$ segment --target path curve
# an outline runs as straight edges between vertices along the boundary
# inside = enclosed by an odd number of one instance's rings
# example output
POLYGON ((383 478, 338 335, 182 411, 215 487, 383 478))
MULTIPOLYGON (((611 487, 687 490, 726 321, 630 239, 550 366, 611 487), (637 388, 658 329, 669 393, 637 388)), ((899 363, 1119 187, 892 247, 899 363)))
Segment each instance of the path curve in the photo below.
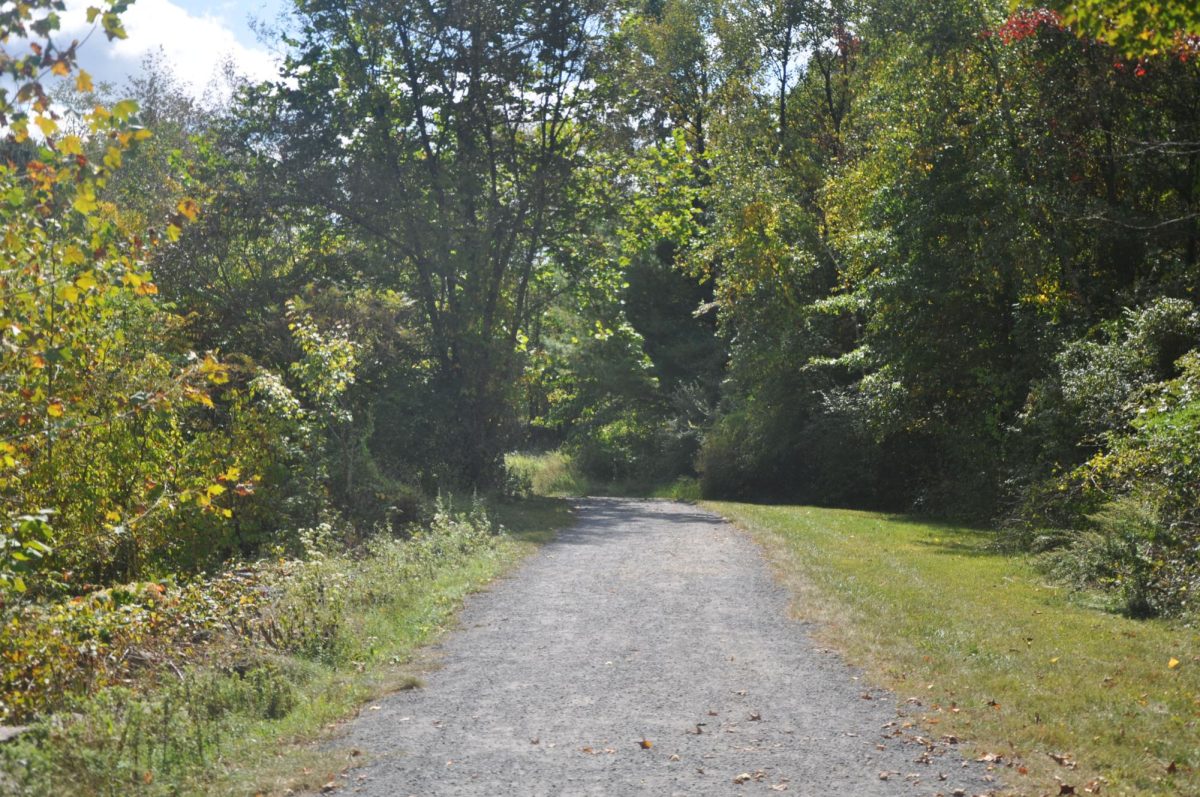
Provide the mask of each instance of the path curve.
POLYGON ((855 671, 808 639, 804 623, 789 618, 787 593, 772 580, 757 546, 715 515, 680 503, 590 498, 575 505, 577 522, 505 580, 467 601, 458 629, 437 646, 441 666, 429 675, 423 688, 390 696, 351 722, 337 743, 363 752, 366 765, 343 775, 341 792, 368 795, 715 795, 755 793, 853 797, 984 794, 995 788, 979 763, 965 764, 956 747, 938 744, 929 749, 913 739, 916 728, 893 737, 902 724, 893 694, 866 688, 855 671))

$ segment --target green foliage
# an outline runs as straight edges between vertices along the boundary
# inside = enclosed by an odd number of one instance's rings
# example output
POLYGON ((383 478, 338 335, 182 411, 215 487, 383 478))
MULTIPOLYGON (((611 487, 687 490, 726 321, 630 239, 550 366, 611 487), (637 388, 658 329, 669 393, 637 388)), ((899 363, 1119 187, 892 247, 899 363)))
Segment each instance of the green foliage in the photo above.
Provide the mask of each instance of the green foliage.
POLYGON ((191 791, 212 793, 224 767, 239 765, 237 789, 245 790, 263 739, 316 731, 380 688, 378 671, 409 655, 414 644, 434 634, 465 590, 490 577, 512 552, 512 543, 478 501, 458 512, 448 499, 440 501, 432 523, 403 539, 381 533, 353 551, 341 543, 342 530, 326 525, 298 532, 303 554, 257 563, 219 577, 179 586, 167 584, 129 585, 50 607, 29 607, 0 631, 0 656, 23 664, 24 679, 3 681, 0 706, 4 722, 34 719, 30 732, 0 748, 0 784, 11 794, 174 794, 191 791), (124 685, 136 677, 137 689, 124 685))
POLYGON ((1063 23, 1071 26, 1082 36, 1096 39, 1131 57, 1174 55, 1184 58, 1195 56, 1200 37, 1200 11, 1188 0, 1075 0, 1059 0, 1053 4, 1062 14, 1063 23))
POLYGON ((124 681, 143 667, 179 668, 198 661, 198 657, 272 651, 327 663, 344 662, 358 649, 345 623, 357 608, 387 603, 400 593, 436 578, 440 572, 499 545, 504 534, 477 500, 464 512, 439 499, 430 525, 412 529, 405 539, 382 533, 369 539, 361 551, 346 548, 344 530, 325 524, 295 532, 295 554, 247 564, 218 576, 179 584, 151 582, 134 583, 93 591, 85 596, 27 605, 8 613, 0 633, 0 657, 7 663, 0 675, 0 722, 21 722, 68 706, 77 698, 124 681))

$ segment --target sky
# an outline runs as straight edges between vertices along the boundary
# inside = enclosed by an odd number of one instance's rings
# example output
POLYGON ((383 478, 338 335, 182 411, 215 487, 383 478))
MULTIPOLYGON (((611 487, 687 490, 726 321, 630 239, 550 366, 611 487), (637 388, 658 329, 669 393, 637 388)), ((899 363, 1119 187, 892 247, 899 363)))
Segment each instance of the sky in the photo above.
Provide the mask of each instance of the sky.
MULTIPOLYGON (((109 42, 98 30, 79 51, 79 64, 91 74, 96 82, 108 82, 119 88, 129 76, 138 72, 146 56, 160 49, 166 62, 180 79, 199 97, 225 62, 231 59, 241 72, 254 79, 268 79, 276 75, 278 58, 270 45, 259 41, 251 28, 250 18, 271 21, 290 3, 286 0, 137 0, 122 17, 128 35, 128 39, 109 42)), ((67 13, 63 15, 61 37, 68 41, 73 38, 83 39, 92 27, 85 20, 88 5, 98 5, 95 0, 67 0, 67 13)))

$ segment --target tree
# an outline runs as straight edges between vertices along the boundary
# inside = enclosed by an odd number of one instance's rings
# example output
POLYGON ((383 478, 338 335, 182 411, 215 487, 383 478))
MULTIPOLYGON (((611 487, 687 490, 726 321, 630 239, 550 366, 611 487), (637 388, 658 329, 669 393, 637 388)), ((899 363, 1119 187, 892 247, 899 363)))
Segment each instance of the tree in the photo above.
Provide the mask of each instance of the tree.
MULTIPOLYGON (((111 201, 106 194, 132 148, 150 134, 135 124, 136 102, 91 106, 76 120, 68 119, 51 100, 43 79, 66 78, 80 94, 93 91, 91 77, 76 67, 77 41, 64 46, 55 37, 63 1, 36 0, 0 10, 0 29, 6 42, 26 44, 28 53, 0 60, 11 86, 0 90, 0 123, 6 125, 4 164, 0 164, 0 260, 0 476, 0 587, 23 592, 27 575, 42 572, 51 541, 64 541, 54 560, 61 566, 86 568, 92 576, 137 575, 143 564, 144 536, 164 529, 164 518, 194 511, 222 514, 229 509, 216 499, 226 488, 214 485, 217 473, 230 473, 230 462, 183 455, 197 439, 187 431, 192 409, 213 404, 207 391, 228 379, 226 368, 210 356, 187 356, 179 347, 177 319, 161 310, 147 265, 154 249, 197 212, 193 202, 182 199, 153 224, 111 201)), ((88 16, 111 39, 125 37, 118 17, 126 2, 112 2, 89 9, 88 16)))
POLYGON ((553 241, 574 223, 569 193, 592 110, 589 65, 595 39, 604 27, 599 3, 533 3, 515 0, 434 3, 303 0, 295 8, 302 27, 282 83, 262 92, 258 98, 272 110, 259 132, 260 152, 277 154, 293 205, 315 207, 369 247, 370 279, 414 297, 429 332, 427 414, 448 464, 443 475, 472 484, 493 480, 511 429, 513 386, 520 371, 516 343, 542 308, 541 290, 553 241))
POLYGON ((1189 0, 1057 0, 1052 5, 1059 13, 1064 24, 1073 27, 1081 36, 1098 40, 1133 58, 1173 55, 1183 58, 1194 58, 1200 50, 1200 8, 1189 0))

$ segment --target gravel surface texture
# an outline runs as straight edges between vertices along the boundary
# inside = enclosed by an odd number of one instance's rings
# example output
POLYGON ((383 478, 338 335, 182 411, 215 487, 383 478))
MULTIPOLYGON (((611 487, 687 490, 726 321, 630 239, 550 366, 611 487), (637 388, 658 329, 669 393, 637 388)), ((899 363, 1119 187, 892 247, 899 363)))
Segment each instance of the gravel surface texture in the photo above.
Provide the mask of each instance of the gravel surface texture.
POLYGON ((369 795, 719 795, 759 793, 850 797, 989 794, 997 788, 981 763, 965 762, 955 745, 919 739, 920 728, 905 728, 895 695, 866 687, 858 672, 809 640, 804 623, 790 618, 788 593, 773 581, 756 545, 720 518, 688 505, 656 501, 586 499, 576 504, 576 524, 489 591, 470 598, 460 617, 460 628, 435 647, 440 665, 426 677, 425 687, 387 697, 349 723, 336 744, 360 751, 365 765, 341 775, 339 792, 369 795))

